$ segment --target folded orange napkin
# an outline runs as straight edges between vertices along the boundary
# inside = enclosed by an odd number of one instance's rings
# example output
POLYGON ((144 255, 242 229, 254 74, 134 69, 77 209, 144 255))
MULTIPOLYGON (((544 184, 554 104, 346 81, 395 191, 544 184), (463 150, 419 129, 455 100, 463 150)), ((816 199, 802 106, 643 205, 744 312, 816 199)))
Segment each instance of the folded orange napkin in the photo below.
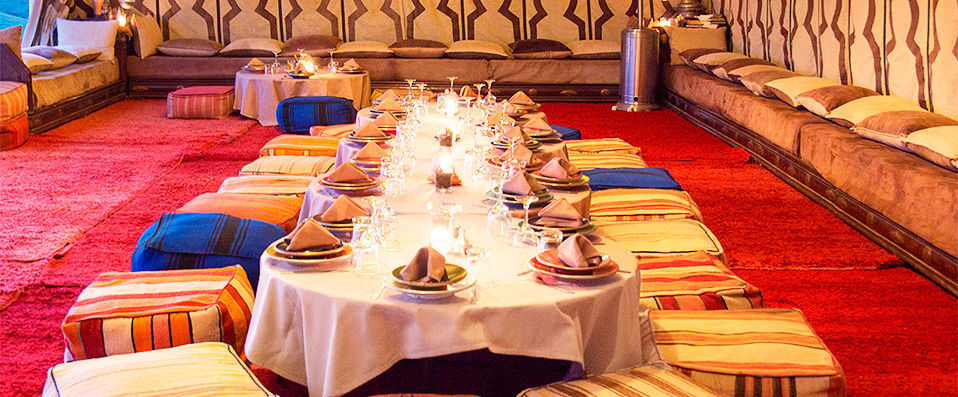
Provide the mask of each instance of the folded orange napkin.
POLYGON ((374 180, 357 166, 353 163, 349 162, 345 162, 328 174, 328 179, 330 182, 341 183, 360 183, 371 182, 374 180))
POLYGON ((502 188, 504 193, 516 195, 529 195, 543 190, 542 186, 527 173, 523 172, 516 175, 504 183, 502 188))
MULTIPOLYGON (((528 165, 534 162, 533 154, 532 151, 527 148, 523 145, 514 145, 513 150, 514 155, 519 161, 528 165)), ((499 162, 504 162, 509 156, 508 150, 502 153, 498 158, 499 162)))
POLYGON ((475 97, 476 95, 475 91, 473 90, 471 86, 467 85, 465 85, 460 89, 459 93, 459 97, 475 97))
POLYGON ((568 179, 581 176, 581 171, 579 170, 567 160, 564 159, 560 156, 556 156, 551 159, 539 172, 540 175, 551 178, 560 179, 568 179))
POLYGON ((371 138, 386 137, 387 135, 377 126, 373 123, 367 123, 358 129, 354 134, 354 136, 361 137, 367 137, 371 138))
POLYGON ((575 234, 562 242, 557 249, 559 258, 566 266, 578 268, 594 267, 600 264, 602 260, 601 255, 587 238, 580 234, 575 234))
POLYGON ((416 253, 412 260, 401 270, 400 274, 405 281, 413 281, 426 283, 443 281, 447 278, 445 268, 445 258, 442 254, 430 247, 422 247, 416 253))
POLYGON ((401 107, 397 99, 393 98, 387 98, 374 107, 374 109, 385 112, 390 111, 400 111, 401 107))
POLYGON ((257 58, 252 58, 248 63, 246 66, 253 68, 266 66, 264 62, 257 58))
POLYGON ((565 199, 559 199, 553 201, 537 213, 540 217, 536 224, 543 226, 554 227, 578 227, 583 225, 582 217, 578 210, 574 207, 565 199))
POLYGON ((529 120, 524 124, 522 126, 523 129, 538 131, 550 132, 554 130, 550 125, 540 118, 536 118, 529 120))
POLYGON ((330 223, 341 222, 361 216, 369 216, 369 213, 363 207, 350 197, 345 195, 340 195, 329 208, 326 209, 320 216, 321 221, 330 223))
POLYGON ((352 58, 343 63, 342 68, 345 69, 350 70, 359 69, 361 68, 359 64, 353 59, 352 58))
POLYGON ((360 150, 353 156, 353 160, 366 161, 377 161, 388 155, 388 153, 382 149, 379 145, 375 143, 369 142, 360 150))
POLYGON ((341 241, 333 235, 313 218, 308 218, 289 234, 285 238, 288 244, 287 250, 292 251, 304 251, 308 250, 317 251, 332 249, 340 245, 341 241))
POLYGON ((516 105, 533 105, 536 103, 522 91, 518 91, 507 101, 510 103, 516 105))
POLYGON ((489 116, 487 124, 491 126, 496 125, 505 117, 504 113, 500 110, 497 109, 489 116))
POLYGON ((388 112, 384 112, 375 119, 373 123, 377 126, 383 128, 396 128, 398 120, 392 113, 388 112))
POLYGON ((389 98, 397 99, 397 101, 400 97, 394 90, 390 89, 388 89, 379 96, 376 99, 377 102, 381 102, 389 98))

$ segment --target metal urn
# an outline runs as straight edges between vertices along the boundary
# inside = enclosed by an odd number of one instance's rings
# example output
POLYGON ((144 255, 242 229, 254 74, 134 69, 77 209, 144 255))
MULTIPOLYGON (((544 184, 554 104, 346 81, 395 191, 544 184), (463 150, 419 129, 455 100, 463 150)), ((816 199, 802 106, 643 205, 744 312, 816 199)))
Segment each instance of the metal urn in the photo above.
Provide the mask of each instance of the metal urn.
POLYGON ((621 36, 621 47, 619 101, 612 110, 631 111, 655 110, 659 107, 656 102, 656 95, 659 78, 659 30, 644 27, 623 29, 621 36))

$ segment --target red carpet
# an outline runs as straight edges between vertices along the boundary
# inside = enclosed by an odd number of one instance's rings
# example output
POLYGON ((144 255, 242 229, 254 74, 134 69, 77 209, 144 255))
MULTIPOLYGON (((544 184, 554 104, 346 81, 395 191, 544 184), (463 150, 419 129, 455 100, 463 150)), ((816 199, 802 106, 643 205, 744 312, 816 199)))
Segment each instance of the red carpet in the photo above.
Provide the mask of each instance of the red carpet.
MULTIPOLYGON (((641 147, 651 166, 668 168, 702 207, 707 225, 719 236, 740 276, 761 288, 770 307, 800 307, 844 367, 852 395, 950 395, 958 392, 958 301, 906 267, 877 270, 810 270, 806 269, 872 269, 894 267, 900 262, 761 168, 747 162, 743 152, 729 147, 668 111, 634 114, 610 113, 607 104, 548 104, 543 107, 552 123, 580 128, 587 137, 620 136, 641 147)), ((235 174, 243 164, 257 157, 258 148, 277 133, 273 128, 255 127, 212 146, 200 144, 182 148, 183 161, 164 174, 160 172, 125 204, 121 203, 111 212, 77 208, 74 217, 92 225, 64 256, 36 269, 36 276, 15 303, 0 312, 0 395, 36 395, 42 387, 47 369, 62 360, 63 344, 58 324, 80 290, 100 271, 129 269, 130 254, 139 235, 162 213, 171 211, 202 192, 214 191, 222 180, 235 174)), ((156 113, 158 101, 129 101, 119 104, 130 119, 156 113)), ((142 135, 166 142, 174 139, 169 120, 143 127, 142 135)), ((154 157, 130 157, 124 166, 144 170, 156 166, 154 157)), ((37 162, 33 172, 38 180, 58 172, 59 164, 37 162)), ((16 235, 22 226, 9 222, 0 224, 2 235, 16 235)), ((276 392, 302 389, 275 384, 269 375, 264 377, 276 392)), ((50 183, 47 192, 65 194, 70 188, 50 183)), ((161 152, 170 148, 144 144, 144 151, 161 152)), ((102 166, 105 175, 114 171, 102 166)), ((0 157, 6 171, 6 158, 0 157)))

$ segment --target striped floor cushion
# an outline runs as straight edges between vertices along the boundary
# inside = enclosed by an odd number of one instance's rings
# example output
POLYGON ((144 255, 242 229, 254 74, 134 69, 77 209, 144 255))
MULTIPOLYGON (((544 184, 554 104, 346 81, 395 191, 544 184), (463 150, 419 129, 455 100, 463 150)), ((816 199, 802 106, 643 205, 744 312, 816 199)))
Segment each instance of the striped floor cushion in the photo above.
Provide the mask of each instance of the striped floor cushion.
POLYGON ((317 156, 264 156, 244 166, 240 172, 240 176, 257 175, 285 175, 308 176, 312 177, 327 172, 332 169, 335 162, 335 157, 317 156))
POLYGON ((167 99, 167 117, 179 119, 222 119, 232 114, 235 95, 232 86, 194 86, 180 89, 169 93, 167 99))
POLYGON ((309 185, 314 179, 313 177, 281 175, 255 175, 251 176, 240 176, 227 178, 220 186, 218 193, 266 194, 273 195, 303 196, 309 185))
POLYGON ((63 320, 62 327, 68 350, 76 360, 81 360, 160 349, 200 342, 225 342, 242 353, 248 328, 253 301, 253 290, 242 267, 235 265, 216 269, 185 270, 123 273, 111 272, 101 274, 83 290, 63 320))
POLYGON ((696 381, 725 395, 733 396, 845 396, 846 384, 841 367, 819 337, 813 331, 800 311, 796 309, 755 309, 728 311, 652 311, 651 316, 657 344, 664 360, 696 381))
POLYGON ((679 219, 694 219, 702 222, 702 216, 698 207, 687 192, 667 189, 624 189, 618 188, 592 192, 590 211, 590 215, 593 220, 604 221, 633 221, 679 219))
POLYGON ((641 278, 641 303, 650 309, 663 310, 727 310, 764 308, 761 291, 734 274, 716 257, 704 252, 699 252, 693 254, 648 260, 639 262, 641 278))
POLYGON ((257 220, 281 226, 288 232, 296 227, 303 199, 298 197, 233 193, 205 193, 195 198, 176 210, 177 213, 220 213, 240 218, 257 220))
POLYGON ((518 397, 581 397, 664 396, 711 397, 717 397, 721 395, 698 383, 683 374, 654 366, 640 366, 614 373, 599 375, 593 375, 580 380, 560 382, 544 386, 527 389, 520 393, 518 397))
POLYGON ((25 114, 28 110, 28 92, 26 84, 13 81, 0 81, 0 120, 7 120, 25 114))
POLYGON ((680 219, 676 220, 659 220, 632 222, 596 222, 599 234, 611 238, 631 251, 638 259, 656 258, 691 254, 700 251, 704 251, 724 261, 724 251, 718 240, 710 230, 702 223, 691 219, 680 219))
POLYGON ((640 155, 625 153, 604 153, 600 155, 591 153, 575 152, 569 151, 569 158, 570 162, 581 170, 587 170, 599 168, 646 168, 647 165, 640 155))
POLYGON ((94 396, 108 397, 119 396, 234 396, 239 397, 274 396, 258 380, 230 346, 222 343, 199 343, 173 348, 59 364, 49 370, 43 392, 43 397, 94 396))
POLYGON ((356 123, 349 123, 347 124, 342 124, 327 126, 319 126, 319 125, 310 127, 309 132, 310 136, 330 137, 341 138, 351 133, 355 129, 356 123))
POLYGON ((640 149, 628 143, 620 138, 601 138, 597 139, 590 139, 576 140, 572 142, 565 142, 569 152, 591 153, 594 154, 600 153, 604 154, 609 153, 636 154, 640 154, 640 149))
POLYGON ((25 112, 17 116, 7 119, 0 119, 0 151, 14 149, 24 144, 29 139, 29 115, 25 112))
POLYGON ((330 156, 335 157, 339 143, 339 138, 306 136, 300 135, 282 135, 272 139, 263 146, 260 151, 260 156, 276 156, 280 155, 301 156, 330 156))

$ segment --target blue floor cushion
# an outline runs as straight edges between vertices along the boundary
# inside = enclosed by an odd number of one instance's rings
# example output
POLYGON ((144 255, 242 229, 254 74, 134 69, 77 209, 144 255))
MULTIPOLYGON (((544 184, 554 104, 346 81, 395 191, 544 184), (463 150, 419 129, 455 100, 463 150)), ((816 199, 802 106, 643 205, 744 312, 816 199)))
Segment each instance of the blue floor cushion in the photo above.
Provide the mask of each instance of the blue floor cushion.
POLYGON ((554 125, 550 124, 551 127, 561 136, 562 140, 580 140, 582 136, 580 130, 574 128, 554 125))
POLYGON ((295 134, 309 134, 310 127, 354 123, 356 118, 356 111, 352 100, 344 98, 327 96, 313 96, 309 97, 296 97, 285 99, 277 106, 276 113, 277 122, 284 133, 295 134))
POLYGON ((589 184, 592 190, 601 190, 617 188, 641 188, 660 189, 683 190, 680 184, 674 180, 667 170, 659 168, 595 168, 597 169, 585 170, 582 172, 590 178, 589 184))

